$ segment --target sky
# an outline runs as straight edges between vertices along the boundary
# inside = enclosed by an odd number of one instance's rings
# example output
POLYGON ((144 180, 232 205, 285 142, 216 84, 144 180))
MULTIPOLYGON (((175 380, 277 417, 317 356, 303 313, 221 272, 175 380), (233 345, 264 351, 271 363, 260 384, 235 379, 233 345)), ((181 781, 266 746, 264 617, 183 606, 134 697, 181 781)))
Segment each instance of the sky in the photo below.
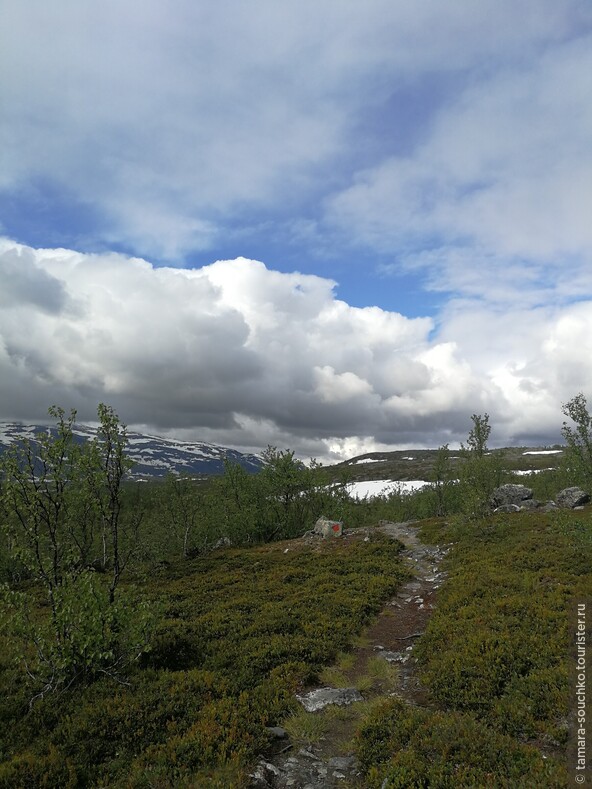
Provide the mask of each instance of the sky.
POLYGON ((80 421, 92 421, 98 402, 107 402, 133 429, 258 451, 269 444, 328 462, 387 448, 430 447, 466 440, 472 413, 489 413, 492 445, 546 445, 560 441, 561 406, 581 390, 592 399, 592 10, 589 0, 324 0, 250 0, 141 0, 4 0, 0 36, 0 421, 43 421, 51 404, 77 409, 80 421))

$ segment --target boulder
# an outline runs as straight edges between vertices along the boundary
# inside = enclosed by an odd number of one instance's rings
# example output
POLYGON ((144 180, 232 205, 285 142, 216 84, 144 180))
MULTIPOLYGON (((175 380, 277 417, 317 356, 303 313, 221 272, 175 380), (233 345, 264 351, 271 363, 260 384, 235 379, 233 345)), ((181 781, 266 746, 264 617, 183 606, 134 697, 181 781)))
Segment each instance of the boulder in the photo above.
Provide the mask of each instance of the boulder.
POLYGON ((555 511, 559 509, 557 505, 554 501, 550 500, 543 505, 542 504, 541 511, 544 512, 548 512, 555 511))
POLYGON ((494 490, 491 496, 490 501, 491 506, 495 509, 505 505, 516 505, 521 506, 525 500, 532 499, 533 491, 525 486, 518 484, 504 484, 494 490))
POLYGON ((541 509, 544 506, 538 500, 532 499, 524 499, 518 504, 503 504, 494 509, 494 513, 510 513, 522 511, 529 511, 541 509))
POLYGON ((316 523, 313 530, 314 534, 322 536, 323 538, 334 537, 341 537, 343 533, 343 523, 339 521, 333 521, 321 516, 316 523))
POLYGON ((221 548, 228 547, 232 545, 231 540, 227 536, 223 536, 216 541, 212 546, 212 550, 217 550, 221 548))
POLYGON ((538 509, 543 505, 538 500, 532 499, 526 499, 521 502, 519 506, 521 510, 533 510, 538 509))
POLYGON ((555 498, 555 502, 560 508, 571 509, 582 506, 590 501, 590 496, 579 487, 570 487, 559 492, 555 498))

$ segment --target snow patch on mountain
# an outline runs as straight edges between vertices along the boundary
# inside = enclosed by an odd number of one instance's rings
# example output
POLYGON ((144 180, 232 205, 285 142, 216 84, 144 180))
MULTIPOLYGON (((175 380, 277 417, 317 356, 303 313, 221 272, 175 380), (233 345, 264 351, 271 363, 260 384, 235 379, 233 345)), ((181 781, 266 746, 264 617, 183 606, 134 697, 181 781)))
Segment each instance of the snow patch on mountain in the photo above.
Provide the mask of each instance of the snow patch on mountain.
MULTIPOLYGON (((263 465, 262 459, 256 455, 243 453, 236 450, 204 442, 193 442, 129 432, 128 439, 127 454, 134 463, 130 476, 133 479, 164 477, 168 472, 177 473, 182 472, 186 475, 214 475, 223 473, 225 460, 237 463, 250 472, 257 472, 263 465)), ((41 433, 56 429, 51 426, 0 422, 0 455, 12 444, 29 440, 34 447, 41 433)), ((78 441, 92 440, 97 434, 97 430, 94 426, 76 424, 73 428, 73 434, 78 441)))

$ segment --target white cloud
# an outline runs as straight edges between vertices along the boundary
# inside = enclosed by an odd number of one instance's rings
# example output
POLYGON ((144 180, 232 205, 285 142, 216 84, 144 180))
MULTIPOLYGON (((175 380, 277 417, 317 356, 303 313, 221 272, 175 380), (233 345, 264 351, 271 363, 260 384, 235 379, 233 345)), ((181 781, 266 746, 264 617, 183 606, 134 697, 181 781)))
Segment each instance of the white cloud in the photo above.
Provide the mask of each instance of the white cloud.
POLYGON ((432 446, 465 438, 471 412, 490 413, 496 441, 503 443, 524 436, 555 438, 561 422, 560 405, 581 389, 592 391, 592 312, 588 303, 535 311, 486 312, 468 302, 451 304, 434 339, 431 319, 411 319, 375 308, 355 308, 335 298, 332 282, 315 276, 274 272, 259 262, 243 259, 220 261, 196 270, 155 268, 144 260, 114 254, 87 255, 67 250, 35 250, 4 239, 0 244, 0 270, 19 261, 22 284, 13 293, 11 303, 0 311, 0 419, 41 419, 52 402, 78 408, 82 419, 91 419, 100 400, 113 404, 127 423, 148 426, 152 432, 170 432, 236 446, 263 447, 268 443, 294 448, 301 454, 325 457, 392 446, 432 446), (30 295, 49 285, 48 292, 62 293, 62 301, 51 308, 30 295))
POLYGON ((452 295, 437 319, 412 319, 379 307, 355 308, 335 296, 335 283, 328 278, 280 273, 249 259, 223 260, 193 271, 154 267, 143 259, 108 253, 91 255, 60 249, 38 250, 4 241, 0 249, 0 394, 7 416, 39 419, 51 402, 76 405, 87 419, 99 398, 113 403, 128 421, 235 445, 286 444, 308 454, 439 443, 464 437, 469 413, 489 411, 501 442, 523 435, 551 435, 561 421, 560 404, 580 389, 592 390, 589 306, 592 292, 591 107, 589 100, 592 12, 588 0, 450 0, 382 0, 281 4, 270 0, 209 5, 182 0, 165 9, 161 3, 106 0, 102 4, 6 0, 0 44, 0 194, 9 206, 37 199, 38 216, 83 208, 91 217, 87 234, 70 216, 73 247, 130 249, 149 258, 178 260, 178 256, 255 238, 265 248, 261 227, 279 246, 285 233, 291 245, 343 257, 360 278, 372 276, 351 257, 358 248, 392 262, 390 273, 420 271, 429 289, 452 295))
POLYGON ((487 301, 550 301, 582 295, 581 287, 591 288, 592 226, 589 220, 592 209, 592 153, 589 143, 592 133, 592 106, 588 100, 592 62, 591 36, 559 45, 490 73, 485 71, 451 103, 443 107, 427 138, 408 155, 387 158, 373 168, 357 174, 353 184, 327 202, 327 221, 334 227, 380 251, 396 254, 399 261, 383 268, 386 272, 410 268, 426 270, 430 287, 481 297, 487 301))
MULTIPOLYGON (((556 152, 554 130, 570 118, 555 112, 548 136, 537 120, 548 121, 547 94, 538 97, 524 65, 541 50, 556 46, 590 22, 586 3, 579 0, 559 4, 552 0, 455 0, 451 2, 402 0, 329 0, 321 4, 308 0, 291 4, 260 0, 244 4, 226 1, 208 5, 180 0, 171 9, 154 0, 144 0, 141 9, 131 0, 107 0, 100 4, 9 0, 4 3, 0 51, 0 99, 3 109, 0 125, 0 186, 10 194, 48 184, 71 203, 81 203, 94 211, 104 241, 172 259, 190 249, 206 249, 239 225, 250 224, 245 212, 274 211, 279 204, 292 217, 310 218, 310 206, 348 176, 345 169, 366 157, 365 143, 355 132, 367 112, 385 107, 384 129, 397 136, 397 119, 387 116, 388 99, 402 86, 420 89, 423 78, 437 71, 454 75, 461 83, 474 68, 481 77, 475 88, 492 94, 485 108, 455 107, 459 124, 441 128, 442 151, 432 144, 431 156, 437 161, 483 142, 483 112, 501 110, 501 122, 506 117, 507 101, 525 102, 541 137, 556 152), (516 62, 517 86, 499 108, 499 90, 514 85, 514 72, 497 82, 487 76, 504 64, 516 62)), ((560 107, 569 113, 586 74, 584 47, 580 65, 566 62, 562 73, 550 72, 549 89, 564 96, 560 107)), ((411 180, 403 198, 421 175, 421 162, 409 171, 397 164, 398 178, 411 180)), ((512 124, 511 138, 527 133, 521 148, 528 151, 533 128, 512 124)), ((492 198, 480 209, 493 218, 505 209, 492 198)), ((528 203, 529 194, 519 195, 520 182, 508 185, 511 197, 528 203)), ((370 186, 378 194, 379 172, 394 165, 384 161, 370 186)), ((580 139, 586 140, 586 118, 580 139)))

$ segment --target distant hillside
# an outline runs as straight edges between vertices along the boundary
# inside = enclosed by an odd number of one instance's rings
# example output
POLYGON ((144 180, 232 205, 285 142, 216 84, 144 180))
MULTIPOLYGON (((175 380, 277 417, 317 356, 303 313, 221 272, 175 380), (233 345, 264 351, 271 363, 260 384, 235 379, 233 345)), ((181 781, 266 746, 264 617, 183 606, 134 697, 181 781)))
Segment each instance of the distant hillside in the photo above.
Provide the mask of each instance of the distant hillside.
MULTIPOLYGON (((328 468, 336 478, 344 474, 353 481, 376 480, 429 480, 432 472, 438 449, 423 449, 386 452, 377 452, 360 455, 328 468)), ((503 458, 503 464, 506 469, 517 472, 529 472, 552 468, 556 468, 563 455, 563 448, 558 445, 551 447, 510 447, 491 450, 493 454, 500 454, 503 458)), ((450 459, 453 464, 460 461, 460 451, 450 449, 450 459)))
MULTIPOLYGON (((135 479, 143 479, 164 477, 168 472, 189 475, 214 475, 223 473, 225 459, 239 464, 249 472, 256 472, 264 465, 261 459, 255 455, 241 453, 235 450, 203 442, 192 442, 129 432, 128 456, 135 462, 130 476, 135 479)), ((13 443, 29 439, 34 445, 39 434, 48 430, 49 426, 0 422, 0 455, 13 443)), ((74 430, 75 437, 81 441, 90 440, 96 436, 96 429, 86 425, 76 424, 74 430)))

